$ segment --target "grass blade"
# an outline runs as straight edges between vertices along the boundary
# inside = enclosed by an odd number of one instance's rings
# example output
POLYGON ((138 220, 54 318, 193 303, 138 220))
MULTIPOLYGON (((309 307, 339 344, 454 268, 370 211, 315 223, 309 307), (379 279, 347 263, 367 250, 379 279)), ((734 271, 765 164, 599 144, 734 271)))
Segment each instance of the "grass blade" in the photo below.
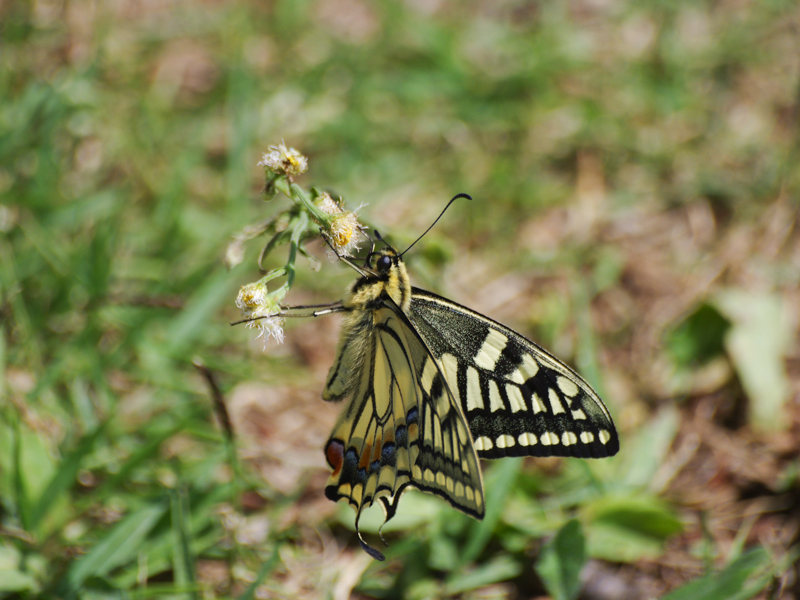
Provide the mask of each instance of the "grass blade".
POLYGON ((277 547, 276 547, 273 552, 272 556, 264 563, 258 575, 255 580, 245 591, 239 598, 238 600, 251 600, 255 597, 255 593, 258 587, 263 583, 266 578, 276 567, 279 561, 279 555, 277 547))
MULTIPOLYGON (((191 529, 189 522, 189 510, 187 494, 183 491, 172 490, 170 494, 171 516, 171 525, 173 540, 173 570, 175 583, 182 588, 187 588, 195 583, 195 569, 194 558, 190 550, 191 529)), ((196 593, 185 593, 184 598, 197 598, 196 593)))
POLYGON ((103 538, 93 546, 90 552, 71 566, 61 586, 64 595, 73 598, 85 581, 91 577, 104 575, 114 568, 134 559, 137 555, 142 543, 165 513, 168 505, 165 501, 157 501, 146 505, 121 521, 103 538))
POLYGON ((771 578, 771 572, 764 569, 771 563, 770 557, 764 548, 759 547, 750 550, 731 563, 723 570, 692 581, 662 598, 662 600, 694 600, 700 598, 704 600, 746 600, 753 597, 765 587, 771 578))
POLYGON ((486 491, 486 513, 484 519, 476 524, 473 529, 468 543, 461 558, 461 565, 467 564, 475 560, 481 553, 490 539, 504 510, 506 498, 514 486, 522 464, 522 458, 507 458, 495 466, 485 487, 486 491))
POLYGON ((54 502, 58 500, 73 484, 84 459, 93 449, 97 440, 106 428, 104 424, 97 428, 90 434, 83 437, 78 446, 61 461, 56 472, 32 509, 30 515, 31 526, 35 529, 39 527, 41 522, 54 502))

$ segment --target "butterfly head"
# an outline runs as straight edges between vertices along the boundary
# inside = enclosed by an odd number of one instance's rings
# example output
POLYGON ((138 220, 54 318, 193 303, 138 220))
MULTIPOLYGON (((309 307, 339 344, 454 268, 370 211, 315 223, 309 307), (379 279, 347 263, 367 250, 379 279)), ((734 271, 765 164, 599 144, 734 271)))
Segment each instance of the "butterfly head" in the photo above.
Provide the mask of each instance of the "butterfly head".
POLYGON ((362 271, 362 276, 354 282, 351 288, 350 305, 356 308, 376 308, 390 299, 403 310, 407 309, 410 302, 411 292, 411 286, 405 265, 399 253, 389 245, 380 250, 370 253, 366 261, 366 266, 362 271))
POLYGON ((392 269, 397 267, 402 262, 402 258, 394 248, 386 244, 385 248, 371 253, 367 258, 367 265, 379 276, 384 276, 389 273, 392 269))
POLYGON ((380 273, 387 273, 394 266, 396 266, 400 259, 398 256, 393 256, 389 253, 381 253, 378 257, 375 262, 375 266, 376 270, 380 273))

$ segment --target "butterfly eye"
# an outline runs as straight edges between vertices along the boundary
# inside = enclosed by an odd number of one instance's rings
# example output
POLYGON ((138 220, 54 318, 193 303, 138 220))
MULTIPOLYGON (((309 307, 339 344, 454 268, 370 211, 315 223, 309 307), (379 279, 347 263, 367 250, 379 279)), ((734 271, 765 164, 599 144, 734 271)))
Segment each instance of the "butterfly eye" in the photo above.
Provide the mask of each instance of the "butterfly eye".
POLYGON ((376 268, 380 271, 384 271, 388 270, 391 266, 392 262, 390 256, 384 255, 377 260, 376 264, 376 268))

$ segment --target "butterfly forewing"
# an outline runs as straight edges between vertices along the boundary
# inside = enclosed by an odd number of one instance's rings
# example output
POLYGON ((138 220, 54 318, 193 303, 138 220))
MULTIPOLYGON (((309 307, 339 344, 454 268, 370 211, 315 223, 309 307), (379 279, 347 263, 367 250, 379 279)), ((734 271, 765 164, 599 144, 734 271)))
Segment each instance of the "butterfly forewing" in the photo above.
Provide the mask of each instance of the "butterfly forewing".
MULTIPOLYGON (((385 307, 371 311, 373 325, 359 359, 362 364, 350 386, 352 392, 326 446, 326 456, 333 470, 326 487, 326 494, 331 500, 347 499, 359 516, 362 510, 380 499, 389 520, 394 515, 402 490, 411 486, 442 496, 458 509, 480 518, 484 513, 481 475, 471 437, 460 406, 453 398, 436 362, 423 342, 398 308, 385 307)), ((374 556, 380 556, 374 549, 364 547, 374 556)), ((339 352, 348 352, 345 344, 339 352)))
POLYGON ((414 288, 407 316, 438 361, 453 394, 461 404, 479 456, 483 458, 498 458, 506 456, 572 456, 584 458, 600 458, 616 454, 619 448, 619 440, 612 420, 605 406, 590 385, 565 364, 519 334, 471 310, 431 293, 414 288))

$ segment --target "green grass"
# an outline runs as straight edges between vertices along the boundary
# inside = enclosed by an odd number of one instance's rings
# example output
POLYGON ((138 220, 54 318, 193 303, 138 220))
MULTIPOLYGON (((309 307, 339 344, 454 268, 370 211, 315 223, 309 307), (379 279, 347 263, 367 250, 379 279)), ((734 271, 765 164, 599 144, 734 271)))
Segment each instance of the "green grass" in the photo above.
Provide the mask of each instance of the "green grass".
MULTIPOLYGON (((798 459, 780 439, 800 418, 789 398, 798 385, 795 307, 798 287, 797 37, 790 25, 800 14, 794 2, 454 3, 281 0, 273 3, 88 6, 14 2, 0 7, 0 596, 11 598, 183 597, 347 597, 349 592, 383 598, 576 595, 575 574, 585 568, 587 595, 602 576, 637 585, 642 597, 788 598, 780 583, 797 553, 796 514, 782 500, 798 492, 798 459), (248 245, 245 263, 228 272, 221 261, 232 235, 291 206, 283 196, 264 203, 260 154, 282 139, 310 157, 310 169, 298 182, 333 191, 401 248, 414 240, 455 193, 469 193, 407 257, 414 281, 508 323, 578 367, 606 398, 623 437, 620 456, 596 463, 550 460, 484 462, 488 513, 483 523, 472 521, 432 497, 409 493, 388 536, 387 564, 366 561, 352 535, 353 512, 323 499, 326 470, 321 449, 337 412, 318 397, 335 344, 335 326, 318 321, 289 324, 285 346, 252 344, 250 331, 232 327, 238 287, 257 278, 258 240, 248 245), (235 437, 228 440, 196 358, 212 371, 233 414, 235 437), (497 304, 486 289, 510 296, 497 304), (762 505, 779 506, 768 519, 762 505)), ((326 260, 324 246, 311 244, 323 267, 315 273, 301 257, 289 303, 338 300, 352 272, 326 260)), ((276 268, 286 260, 280 247, 264 266, 276 268)))

